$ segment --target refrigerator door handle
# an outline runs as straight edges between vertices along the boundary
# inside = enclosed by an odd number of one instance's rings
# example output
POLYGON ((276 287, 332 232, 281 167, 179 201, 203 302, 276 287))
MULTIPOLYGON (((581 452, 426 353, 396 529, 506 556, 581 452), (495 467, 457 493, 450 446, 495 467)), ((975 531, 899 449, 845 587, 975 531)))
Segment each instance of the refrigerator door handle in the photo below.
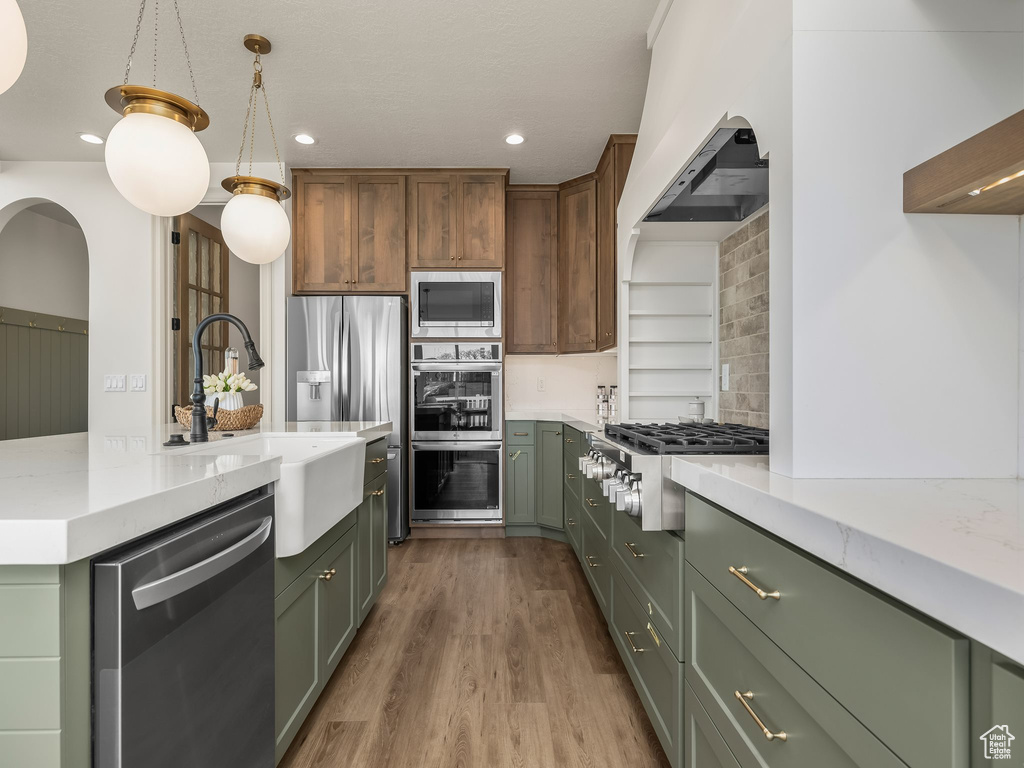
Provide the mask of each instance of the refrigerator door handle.
MULTIPOLYGON (((340 361, 340 395, 341 411, 338 415, 338 420, 349 420, 351 415, 351 405, 350 401, 351 395, 350 368, 350 324, 344 312, 342 312, 341 325, 341 342, 338 351, 338 357, 340 361)), ((337 394, 334 402, 338 402, 337 394)))

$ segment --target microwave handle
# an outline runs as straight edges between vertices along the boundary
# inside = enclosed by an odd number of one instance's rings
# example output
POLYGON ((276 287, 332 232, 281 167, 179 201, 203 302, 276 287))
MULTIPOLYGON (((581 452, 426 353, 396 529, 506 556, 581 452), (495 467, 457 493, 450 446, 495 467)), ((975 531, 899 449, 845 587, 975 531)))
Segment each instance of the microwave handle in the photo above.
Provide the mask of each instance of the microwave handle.
POLYGON ((457 363, 422 363, 418 362, 411 365, 412 371, 441 372, 487 372, 500 373, 501 369, 501 363, 497 362, 474 362, 465 361, 457 363))
POLYGON ((465 441, 463 442, 456 442, 442 443, 438 442, 422 443, 414 443, 412 447, 414 452, 417 451, 477 451, 502 450, 502 442, 479 442, 465 441))

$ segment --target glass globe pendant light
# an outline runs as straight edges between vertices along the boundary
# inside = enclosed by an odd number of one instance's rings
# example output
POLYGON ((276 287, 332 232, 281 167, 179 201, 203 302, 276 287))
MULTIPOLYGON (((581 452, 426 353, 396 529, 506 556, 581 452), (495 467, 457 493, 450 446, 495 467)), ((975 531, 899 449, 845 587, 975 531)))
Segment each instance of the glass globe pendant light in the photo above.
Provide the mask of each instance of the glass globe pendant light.
POLYGON ((156 87, 156 61, 159 0, 154 1, 154 48, 153 87, 130 85, 129 79, 147 1, 142 0, 123 84, 110 89, 105 94, 106 104, 123 116, 108 134, 105 149, 106 168, 113 184, 125 199, 137 208, 156 216, 176 216, 192 210, 207 193, 210 177, 209 160, 195 133, 209 127, 209 116, 198 104, 198 97, 177 1, 174 6, 195 102, 156 87))
POLYGON ((0 0, 0 95, 8 90, 19 78, 23 70, 27 56, 27 32, 23 17, 16 0, 0 0))
POLYGON ((224 180, 221 185, 233 195, 222 212, 221 229, 226 245, 240 259, 255 264, 265 264, 274 261, 284 253, 290 241, 290 223, 281 203, 291 195, 284 183, 284 170, 280 160, 265 84, 263 84, 261 55, 271 51, 270 41, 259 35, 250 34, 245 37, 243 42, 246 48, 255 54, 253 65, 254 70, 235 175, 224 180), (277 160, 281 173, 281 183, 253 176, 252 169, 256 127, 256 92, 262 94, 277 160), (248 175, 241 175, 241 164, 247 137, 250 149, 248 175))

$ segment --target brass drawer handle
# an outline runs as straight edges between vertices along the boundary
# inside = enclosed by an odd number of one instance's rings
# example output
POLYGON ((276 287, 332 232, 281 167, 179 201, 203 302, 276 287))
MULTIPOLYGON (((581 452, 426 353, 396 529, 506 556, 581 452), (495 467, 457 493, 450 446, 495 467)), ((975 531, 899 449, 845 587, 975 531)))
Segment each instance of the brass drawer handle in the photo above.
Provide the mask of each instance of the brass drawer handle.
POLYGON ((320 579, 329 582, 337 573, 336 569, 332 569, 326 570, 322 573, 318 575, 318 579, 320 579))
POLYGON ((375 497, 383 496, 385 492, 384 489, 379 489, 379 490, 371 492, 371 496, 377 496, 375 497))
POLYGON ((777 600, 781 600, 781 595, 779 591, 767 592, 753 584, 747 577, 748 570, 746 566, 742 566, 738 568, 731 566, 727 570, 753 591, 757 594, 760 599, 763 600, 770 598, 777 600))
POLYGON ((572 518, 568 518, 568 524, 571 526, 575 526, 576 524, 575 520, 572 518))
POLYGON ((634 654, 642 653, 647 650, 641 647, 637 647, 634 643, 632 638, 637 633, 628 631, 624 631, 624 634, 629 644, 631 649, 634 654))
POLYGON ((557 431, 555 432, 556 436, 562 435, 561 434, 561 432, 559 431, 557 431))
POLYGON ((529 436, 529 432, 515 432, 514 431, 513 436, 529 436))
POLYGON ((624 542, 624 546, 630 553, 634 558, 645 558, 645 553, 640 553, 635 550, 635 543, 624 542))
POLYGON ((568 438, 565 438, 565 443, 568 444, 573 444, 574 442, 574 440, 570 438, 566 437, 568 438))
POLYGON ((566 477, 568 480, 572 480, 576 479, 576 476, 570 473, 567 473, 566 477))
POLYGON ((517 451, 513 454, 508 454, 512 462, 516 461, 522 453, 521 449, 520 451, 517 451))
POLYGON ((786 732, 782 731, 775 733, 769 730, 746 701, 754 699, 754 694, 750 691, 742 692, 735 690, 734 695, 764 734, 768 741, 780 740, 784 742, 788 740, 788 736, 786 732))
POLYGON ((593 499, 588 498, 584 499, 590 507, 596 507, 599 505, 592 500, 593 499))
POLYGON ((379 457, 370 460, 371 465, 372 464, 379 464, 385 461, 385 457, 379 457))
POLYGON ((593 557, 595 556, 590 555, 586 555, 585 558, 589 567, 593 568, 600 567, 600 563, 593 562, 593 557))

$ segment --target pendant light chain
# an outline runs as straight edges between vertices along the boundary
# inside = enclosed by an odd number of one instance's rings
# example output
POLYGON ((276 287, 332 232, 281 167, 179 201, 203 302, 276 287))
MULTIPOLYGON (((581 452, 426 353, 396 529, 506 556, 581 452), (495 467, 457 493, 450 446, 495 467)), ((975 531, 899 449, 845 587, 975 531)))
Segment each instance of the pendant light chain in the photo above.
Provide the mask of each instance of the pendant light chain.
POLYGON ((285 176, 279 153, 275 130, 273 125, 266 86, 264 84, 262 89, 267 115, 272 137, 275 153, 276 161, 279 167, 279 171, 281 176, 282 184, 285 184, 285 176))
MULTIPOLYGON (((199 106, 199 97, 183 27, 178 0, 174 0, 174 7, 193 93, 195 105, 199 106)), ((141 0, 133 40, 127 61, 123 84, 127 86, 129 82, 130 74, 137 48, 147 0, 141 0)), ((156 88, 157 82, 158 36, 159 10, 159 0, 154 0, 154 35, 153 58, 153 87, 156 88)))
POLYGON ((236 175, 240 175, 240 170, 246 141, 248 137, 250 149, 248 171, 248 175, 252 177, 252 168, 254 160, 254 147, 256 128, 256 111, 254 103, 256 92, 261 90, 272 138, 276 158, 283 185, 286 179, 281 161, 270 109, 267 90, 262 78, 262 64, 260 55, 257 49, 253 65, 254 73, 253 80, 249 93, 249 98, 243 126, 243 130, 238 157, 236 164, 236 175))

